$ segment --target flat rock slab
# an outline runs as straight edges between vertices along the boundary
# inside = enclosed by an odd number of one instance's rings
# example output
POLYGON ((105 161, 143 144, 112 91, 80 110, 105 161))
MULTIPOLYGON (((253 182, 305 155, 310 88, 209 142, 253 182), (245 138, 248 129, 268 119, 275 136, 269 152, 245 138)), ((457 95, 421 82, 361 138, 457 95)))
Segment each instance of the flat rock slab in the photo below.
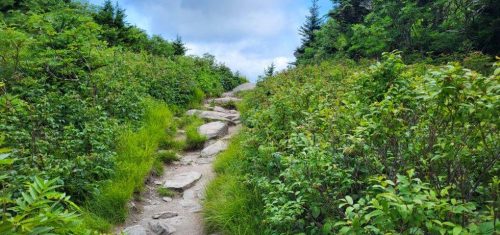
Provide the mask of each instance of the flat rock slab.
POLYGON ((169 211, 165 211, 167 212, 157 213, 159 214, 155 214, 151 217, 154 219, 165 219, 172 218, 178 216, 178 213, 169 211))
POLYGON ((214 158, 200 158, 196 160, 195 163, 200 165, 211 164, 214 160, 214 158))
POLYGON ((221 98, 218 98, 209 100, 209 102, 212 102, 218 105, 225 105, 236 102, 240 102, 241 100, 241 99, 233 97, 225 97, 221 98))
POLYGON ((202 174, 198 172, 190 171, 192 172, 187 172, 179 174, 174 176, 170 179, 165 181, 164 187, 166 188, 180 190, 184 190, 189 188, 192 186, 201 178, 202 174))
POLYGON ((208 120, 221 121, 230 121, 232 117, 233 119, 234 114, 230 114, 216 111, 210 111, 194 110, 190 110, 186 112, 186 114, 192 116, 196 116, 200 118, 208 120))
POLYGON ((216 121, 218 122, 214 122, 208 123, 203 125, 198 128, 198 132, 202 135, 206 136, 208 139, 212 139, 224 136, 228 133, 228 125, 226 122, 216 121))
POLYGON ((228 145, 227 142, 220 140, 205 148, 201 151, 201 157, 203 158, 207 158, 215 156, 221 152, 227 149, 228 145))
POLYGON ((221 97, 233 97, 236 95, 232 92, 227 92, 223 93, 221 97))
POLYGON ((123 230, 123 233, 127 235, 147 235, 147 231, 143 226, 139 225, 135 225, 127 228, 123 230))
POLYGON ((252 83, 245 83, 243 84, 242 84, 234 88, 232 91, 234 93, 238 92, 243 91, 251 90, 256 88, 256 84, 252 83))

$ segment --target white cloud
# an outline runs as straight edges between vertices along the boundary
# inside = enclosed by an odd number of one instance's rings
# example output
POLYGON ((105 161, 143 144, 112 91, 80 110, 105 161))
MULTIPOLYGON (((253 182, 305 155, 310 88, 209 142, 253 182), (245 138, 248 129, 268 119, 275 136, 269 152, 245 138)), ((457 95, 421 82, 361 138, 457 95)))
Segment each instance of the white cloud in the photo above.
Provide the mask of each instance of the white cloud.
POLYGON ((281 56, 275 57, 271 56, 263 56, 256 54, 248 54, 244 52, 247 47, 252 47, 255 42, 249 41, 241 41, 234 43, 189 43, 185 45, 190 49, 187 54, 196 55, 202 55, 205 53, 209 53, 215 56, 218 61, 224 63, 235 71, 238 71, 249 78, 251 81, 255 81, 258 77, 258 76, 263 74, 265 68, 274 62, 278 71, 284 69, 295 59, 292 57, 281 56))
MULTIPOLYGON (((263 74, 264 69, 273 62, 279 70, 286 68, 290 62, 294 61, 293 52, 300 43, 300 38, 298 34, 298 28, 303 22, 310 0, 139 0, 118 0, 119 4, 127 10, 129 22, 147 30, 151 34, 159 34, 168 39, 173 39, 179 34, 190 50, 189 54, 201 55, 207 53, 215 55, 217 60, 224 63, 234 70, 239 71, 250 79, 255 80, 258 76, 263 74)), ((94 2, 104 0, 90 0, 94 2)))

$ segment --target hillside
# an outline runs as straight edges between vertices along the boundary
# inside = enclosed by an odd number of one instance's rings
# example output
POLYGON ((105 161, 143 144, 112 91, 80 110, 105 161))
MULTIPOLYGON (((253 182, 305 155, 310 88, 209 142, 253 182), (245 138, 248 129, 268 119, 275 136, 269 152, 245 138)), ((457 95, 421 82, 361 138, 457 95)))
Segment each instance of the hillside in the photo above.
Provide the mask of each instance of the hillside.
MULTIPOLYGON (((274 61, 253 84, 208 53, 200 57, 187 55, 188 45, 227 48, 233 60, 259 59, 248 64, 262 64, 266 59, 253 48, 237 48, 253 40, 251 33, 268 33, 281 39, 272 26, 287 28, 295 21, 278 15, 275 22, 252 18, 251 29, 264 22, 270 26, 260 31, 236 30, 222 34, 247 19, 233 12, 219 23, 213 7, 237 10, 263 7, 256 1, 240 1, 216 5, 211 1, 179 1, 180 13, 192 6, 197 14, 189 23, 202 19, 218 23, 216 32, 197 44, 185 43, 179 35, 172 41, 128 23, 125 10, 117 3, 107 0, 100 6, 77 0, 1 0, 0 8, 0 234, 86 234, 173 235, 378 234, 438 234, 443 235, 500 234, 500 1, 486 0, 408 0, 402 1, 362 0, 332 0, 327 15, 321 16, 320 9, 324 1, 312 0, 305 22, 298 30, 301 42, 294 52, 295 62, 277 68, 274 61), (249 39, 234 45, 229 41, 238 34, 247 35, 249 39), (249 57, 239 56, 243 50, 249 57)), ((284 11, 303 12, 302 5, 284 1, 273 1, 271 6, 288 6, 284 11)), ((263 45, 257 50, 274 51, 278 45, 263 45)), ((193 25, 180 23, 179 29, 193 25)), ((199 28, 200 35, 209 31, 199 28)))
MULTIPOLYGON (((143 30, 125 23, 123 10, 108 2, 102 7, 71 1, 2 1, 0 9, 0 115, 2 216, 0 234, 37 234, 44 233, 67 234, 81 234, 90 228, 105 231, 110 229, 110 224, 123 222, 128 212, 127 204, 135 192, 140 192, 153 166, 159 164, 155 148, 172 143, 178 124, 177 118, 188 108, 200 106, 205 97, 217 96, 245 81, 209 56, 204 57, 184 56, 186 49, 180 40, 168 41, 158 36, 148 36, 143 30)), ((179 147, 171 146, 172 151, 179 147)))

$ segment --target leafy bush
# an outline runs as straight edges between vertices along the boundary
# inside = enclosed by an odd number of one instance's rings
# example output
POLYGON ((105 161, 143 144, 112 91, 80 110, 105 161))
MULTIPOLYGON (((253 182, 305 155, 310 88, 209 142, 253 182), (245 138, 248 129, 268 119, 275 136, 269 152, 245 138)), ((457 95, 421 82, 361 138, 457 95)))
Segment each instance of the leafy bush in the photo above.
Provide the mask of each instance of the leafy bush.
MULTIPOLYGON (((345 221, 337 222, 334 226, 340 226, 339 234, 378 234, 382 233, 409 234, 494 234, 494 223, 488 214, 477 214, 475 203, 464 203, 454 198, 449 197, 449 188, 444 188, 438 193, 430 189, 430 185, 422 182, 419 178, 412 178, 414 173, 411 169, 406 176, 398 174, 396 183, 382 176, 373 179, 374 183, 364 197, 355 204, 350 196, 346 196, 341 207, 346 207, 345 214, 345 221), (468 219, 473 220, 468 224, 464 224, 468 219)), ((496 179, 496 184, 500 183, 496 179)))
POLYGON ((319 65, 298 67, 268 78, 258 84, 258 88, 246 96, 241 107, 243 121, 249 128, 242 146, 244 164, 237 165, 249 186, 259 194, 263 216, 258 227, 267 226, 270 234, 337 234, 341 232, 352 234, 414 233, 419 234, 449 232, 475 233, 493 228, 493 224, 498 224, 498 194, 495 177, 499 174, 500 166, 498 160, 499 142, 498 127, 500 98, 498 71, 488 76, 464 68, 457 62, 438 67, 425 64, 406 65, 398 52, 382 54, 382 60, 368 66, 347 62, 325 62, 319 65), (413 206, 413 213, 402 212, 404 205, 413 206), (383 212, 373 212, 382 204, 383 212), (411 169, 413 173, 409 177, 405 176, 411 169), (347 211, 345 206, 354 208, 347 211))
MULTIPOLYGON (((78 227, 81 222, 77 213, 79 209, 70 199, 66 194, 57 192, 56 189, 62 187, 57 183, 60 179, 45 180, 35 177, 33 182, 28 184, 25 190, 13 198, 9 195, 2 195, 1 200, 2 211, 1 215, 0 230, 0 234, 75 234, 83 232, 78 227)), ((3 180, 5 175, 1 175, 3 180)), ((0 160, 5 162, 5 159, 0 160)))

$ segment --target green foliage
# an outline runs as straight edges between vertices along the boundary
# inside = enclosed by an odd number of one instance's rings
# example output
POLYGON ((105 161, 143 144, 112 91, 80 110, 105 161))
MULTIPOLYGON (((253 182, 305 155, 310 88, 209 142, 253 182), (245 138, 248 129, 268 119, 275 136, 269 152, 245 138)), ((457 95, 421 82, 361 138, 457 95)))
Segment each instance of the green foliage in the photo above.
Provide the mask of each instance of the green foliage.
POLYGON ((156 157, 160 162, 165 163, 171 163, 171 162, 179 160, 179 158, 176 151, 172 150, 161 150, 157 152, 156 157))
MULTIPOLYGON (((382 60, 369 65, 355 64, 346 60, 322 63, 314 66, 302 66, 265 79, 259 83, 256 90, 247 94, 241 107, 243 122, 249 129, 241 147, 243 164, 230 166, 242 172, 247 186, 258 194, 263 215, 257 227, 268 226, 271 234, 339 234, 411 234, 468 233, 475 234, 481 231, 493 231, 493 223, 498 224, 498 181, 495 177, 500 171, 497 153, 500 149, 498 132, 500 96, 498 73, 486 76, 453 63, 438 67, 424 64, 405 65, 399 52, 383 53, 382 60)), ((226 164, 216 162, 216 170, 223 173, 226 164)))
MULTIPOLYGON (((0 233, 5 234, 74 234, 83 232, 77 228, 81 222, 77 213, 79 209, 74 203, 70 201, 70 197, 63 193, 58 192, 55 190, 61 186, 58 183, 59 179, 45 180, 35 177, 32 183, 27 184, 25 189, 15 196, 9 195, 2 195, 1 200, 1 204, 2 209, 0 227, 0 233)), ((2 183, 2 188, 11 186, 2 183)))
POLYGON ((116 167, 111 181, 104 183, 94 195, 92 199, 88 200, 85 205, 88 210, 111 223, 119 223, 125 220, 128 213, 127 203, 132 197, 134 193, 140 192, 144 184, 144 180, 152 168, 156 158, 156 153, 160 140, 167 137, 164 130, 169 128, 174 124, 172 114, 163 103, 156 101, 146 101, 147 108, 142 126, 138 131, 126 130, 120 135, 117 146, 116 167))
POLYGON ((177 194, 173 191, 167 188, 164 188, 162 187, 157 189, 158 194, 162 197, 172 197, 176 195, 177 194))
MULTIPOLYGON (((164 159, 155 162, 158 144, 170 145, 181 150, 183 143, 175 142, 172 135, 175 131, 172 115, 168 109, 180 111, 199 105, 205 96, 217 95, 240 84, 243 80, 238 74, 234 74, 225 66, 216 62, 214 58, 175 55, 174 43, 157 36, 149 37, 144 31, 126 23, 124 10, 108 1, 101 8, 77 1, 33 0, 19 1, 1 1, 0 6, 0 124, 1 141, 9 145, 0 147, 1 152, 9 152, 11 158, 15 160, 6 173, 6 179, 10 184, 9 192, 16 196, 23 191, 22 185, 36 176, 42 179, 58 179, 59 190, 64 192, 83 208, 84 225, 105 231, 111 227, 108 222, 122 222, 127 212, 125 204, 138 191, 154 165, 160 173, 164 159)), ((1 188, 2 194, 7 189, 1 188)))
POLYGON ((405 59, 412 61, 425 59, 429 56, 436 58, 458 55, 462 57, 472 51, 479 51, 491 55, 498 55, 500 51, 497 41, 499 41, 499 28, 495 26, 500 21, 500 2, 484 0, 477 1, 469 0, 450 1, 446 0, 428 1, 415 0, 405 1, 391 1, 375 0, 371 1, 357 0, 332 0, 334 7, 329 14, 329 18, 314 35, 316 43, 310 43, 301 47, 301 53, 296 53, 297 64, 312 64, 335 57, 344 56, 357 59, 364 57, 377 58, 382 52, 397 49, 408 55, 405 59))
POLYGON ((240 170, 245 162, 243 161, 242 142, 246 136, 243 133, 233 137, 227 150, 220 154, 214 162, 214 170, 218 173, 217 178, 208 185, 206 191, 206 198, 203 205, 203 214, 209 230, 212 231, 224 232, 224 234, 268 234, 265 228, 260 227, 260 220, 262 219, 261 204, 259 200, 259 196, 256 191, 252 191, 250 186, 245 183, 244 178, 244 173, 240 170))
POLYGON ((310 56, 310 52, 309 54, 306 48, 314 46, 316 42, 316 32, 321 29, 322 21, 323 20, 319 13, 319 9, 318 0, 311 0, 312 4, 309 10, 309 14, 306 18, 306 21, 303 26, 300 27, 299 32, 302 37, 302 45, 296 49, 295 53, 294 53, 298 60, 302 60, 310 56))
POLYGON ((195 117, 191 119, 191 124, 187 125, 185 130, 186 134, 186 145, 184 149, 187 150, 194 150, 198 149, 203 148, 204 144, 207 140, 207 137, 199 133, 198 130, 199 127, 204 124, 203 120, 195 117))
POLYGON ((454 198, 450 198, 448 187, 444 188, 438 193, 431 189, 429 184, 423 183, 419 178, 413 178, 414 172, 410 170, 407 176, 398 174, 396 183, 382 176, 375 178, 366 195, 355 204, 350 196, 346 196, 340 206, 345 208, 345 221, 338 222, 332 226, 339 227, 339 234, 379 234, 388 232, 394 234, 494 234, 494 225, 487 213, 481 215, 476 212, 476 205, 470 202, 464 203, 454 198), (469 224, 463 224, 470 219, 469 224))

